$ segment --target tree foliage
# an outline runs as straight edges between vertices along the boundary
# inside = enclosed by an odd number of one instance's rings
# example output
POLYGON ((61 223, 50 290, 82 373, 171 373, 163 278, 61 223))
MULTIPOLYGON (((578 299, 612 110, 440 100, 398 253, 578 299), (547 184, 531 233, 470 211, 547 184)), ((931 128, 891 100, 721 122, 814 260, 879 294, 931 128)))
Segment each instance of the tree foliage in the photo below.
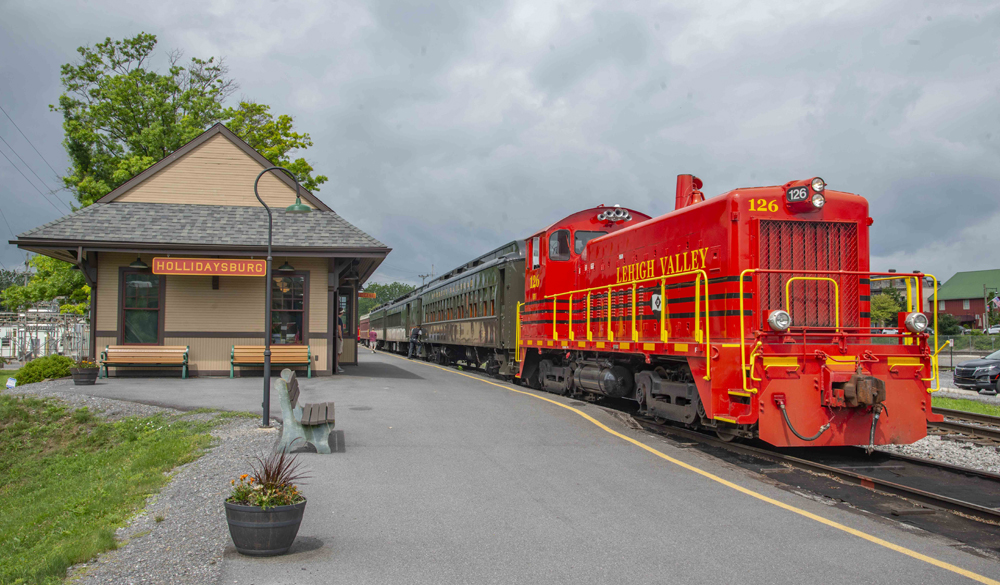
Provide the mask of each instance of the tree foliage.
POLYGON ((898 314, 903 309, 898 295, 893 289, 889 289, 871 296, 870 307, 871 320, 873 324, 890 325, 896 325, 898 314))
POLYGON ((956 335, 961 334, 962 328, 957 318, 950 314, 938 312, 938 334, 943 335, 956 335))
POLYGON ((60 312, 65 313, 86 314, 89 307, 90 289, 81 272, 72 270, 71 264, 45 256, 37 255, 28 262, 36 270, 26 285, 11 285, 0 292, 0 299, 6 307, 13 311, 25 310, 35 303, 61 298, 60 312))
POLYGON ((2 300, 2 292, 12 286, 22 284, 24 283, 24 273, 15 270, 7 269, 0 269, 0 310, 11 311, 16 309, 7 306, 2 300))
POLYGON ((242 100, 237 108, 227 108, 224 112, 225 125, 271 162, 284 167, 296 175, 303 187, 311 191, 318 190, 319 185, 327 181, 327 177, 322 175, 312 176, 313 167, 303 158, 291 159, 289 152, 296 149, 305 149, 313 145, 309 133, 298 133, 293 130, 293 117, 283 114, 275 118, 270 112, 270 106, 242 100))
POLYGON ((134 37, 121 40, 108 39, 91 47, 79 47, 80 62, 61 66, 61 80, 65 90, 53 110, 61 113, 66 137, 64 143, 72 165, 63 180, 81 206, 87 206, 174 151, 217 122, 231 124, 234 132, 257 148, 274 164, 288 165, 305 187, 315 190, 327 178, 311 176, 312 168, 303 158, 292 160, 288 153, 313 145, 308 134, 293 132, 291 116, 281 115, 275 119, 267 106, 243 100, 236 108, 226 108, 223 103, 238 89, 222 59, 194 57, 182 65, 183 52, 176 50, 169 53, 167 71, 160 72, 150 67, 157 41, 155 34, 141 33, 134 37))
POLYGON ((365 292, 373 292, 377 295, 374 299, 370 298, 360 298, 358 303, 359 307, 359 315, 363 315, 369 313, 376 307, 382 304, 393 300, 415 289, 415 286, 399 282, 395 282, 387 284, 370 283, 365 286, 365 292))

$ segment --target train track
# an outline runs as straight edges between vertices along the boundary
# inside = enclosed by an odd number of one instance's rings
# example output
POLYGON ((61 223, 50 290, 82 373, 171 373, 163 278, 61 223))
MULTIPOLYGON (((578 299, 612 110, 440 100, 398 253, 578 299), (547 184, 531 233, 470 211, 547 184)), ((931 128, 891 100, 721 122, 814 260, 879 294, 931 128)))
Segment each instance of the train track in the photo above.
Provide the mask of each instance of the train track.
POLYGON ((1000 524, 1000 475, 918 458, 880 452, 879 458, 873 459, 860 448, 782 450, 791 453, 744 443, 723 441, 694 430, 659 423, 641 416, 630 415, 643 429, 660 435, 673 436, 741 455, 769 461, 787 467, 833 477, 841 481, 899 496, 928 507, 894 510, 895 515, 905 515, 941 509, 995 524, 1000 524))
POLYGON ((929 432, 940 436, 944 439, 975 443, 986 446, 1000 446, 1000 418, 988 415, 934 407, 933 412, 944 415, 947 419, 937 423, 929 423, 929 432))

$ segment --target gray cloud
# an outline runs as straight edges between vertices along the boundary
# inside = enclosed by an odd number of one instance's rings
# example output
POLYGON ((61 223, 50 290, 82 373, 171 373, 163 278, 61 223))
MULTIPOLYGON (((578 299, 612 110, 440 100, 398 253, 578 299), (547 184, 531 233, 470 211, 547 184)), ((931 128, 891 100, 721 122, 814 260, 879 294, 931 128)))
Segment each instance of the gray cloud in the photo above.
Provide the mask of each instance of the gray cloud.
MULTIPOLYGON (((835 188, 865 195, 871 202, 873 269, 930 270, 945 278, 955 271, 996 267, 990 253, 1000 241, 993 228, 1000 220, 1000 108, 1000 8, 992 2, 790 2, 784 5, 725 2, 662 5, 598 3, 301 2, 292 4, 219 0, 140 6, 107 0, 82 6, 68 2, 6 2, 0 47, 0 73, 18 82, 0 86, 0 100, 50 161, 64 168, 59 117, 43 108, 58 97, 58 65, 75 58, 74 47, 145 30, 158 34, 163 51, 180 46, 190 55, 225 55, 244 95, 296 116, 296 126, 311 133, 316 145, 305 154, 330 180, 319 194, 340 213, 395 249, 377 278, 415 282, 434 263, 437 273, 513 238, 524 237, 583 206, 620 203, 656 216, 672 210, 675 175, 694 172, 705 180, 707 194, 821 175, 835 188)), ((58 215, 0 158, 0 203, 16 231, 33 227, 58 215)), ((9 245, 0 254, 5 265, 19 260, 9 245)), ((0 135, 10 141, 11 131, 0 116, 0 135)), ((13 145, 39 171, 25 146, 13 145)))

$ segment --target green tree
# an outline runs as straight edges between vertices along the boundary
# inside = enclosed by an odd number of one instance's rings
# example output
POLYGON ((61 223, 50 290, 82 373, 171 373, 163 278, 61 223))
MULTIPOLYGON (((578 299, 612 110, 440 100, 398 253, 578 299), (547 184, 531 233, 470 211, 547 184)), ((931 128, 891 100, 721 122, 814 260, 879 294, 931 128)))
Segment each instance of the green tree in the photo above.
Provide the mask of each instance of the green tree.
MULTIPOLYGON (((0 293, 13 285, 24 284, 24 273, 15 270, 7 269, 0 269, 0 293)), ((0 310, 10 311, 14 309, 8 307, 0 299, 0 310)))
POLYGON ((895 325, 897 321, 899 312, 902 311, 902 306, 897 292, 890 289, 871 296, 870 305, 871 322, 883 325, 895 325))
POLYGON ((370 312, 376 307, 382 304, 393 300, 415 289, 415 286, 399 282, 395 282, 388 284, 370 283, 365 286, 365 292, 373 292, 377 295, 374 299, 370 298, 360 298, 358 303, 359 307, 359 315, 364 315, 370 312))
POLYGON ((938 313, 938 333, 941 335, 957 335, 961 333, 962 328, 957 318, 947 313, 938 313))
POLYGON ((284 114, 273 118, 268 106, 245 101, 234 108, 225 108, 224 103, 238 88, 223 60, 194 58, 182 66, 182 51, 176 50, 168 54, 169 65, 164 73, 150 67, 157 41, 154 34, 140 33, 134 37, 121 40, 108 39, 91 47, 79 47, 80 62, 61 66, 61 79, 65 92, 60 96, 58 106, 49 106, 63 115, 64 145, 70 159, 70 170, 63 180, 81 206, 87 206, 158 161, 167 156, 217 122, 232 124, 233 131, 263 153, 272 163, 288 166, 308 189, 316 190, 326 177, 312 177, 312 167, 303 159, 292 159, 289 152, 313 145, 309 135, 292 131, 293 118, 284 114))
POLYGON ((295 132, 292 128, 293 120, 291 116, 281 115, 275 119, 267 105, 242 100, 237 108, 228 108, 223 112, 226 126, 271 162, 286 168, 296 175, 303 187, 311 191, 318 190, 319 185, 327 181, 327 177, 322 175, 312 176, 313 167, 303 158, 291 159, 288 153, 296 149, 305 149, 313 145, 309 134, 295 132))
POLYGON ((36 270, 26 285, 11 285, 0 292, 0 298, 5 306, 14 311, 24 310, 39 302, 60 298, 60 312, 65 313, 86 314, 89 307, 90 289, 81 272, 72 270, 72 266, 68 263, 45 256, 37 255, 28 262, 36 270))

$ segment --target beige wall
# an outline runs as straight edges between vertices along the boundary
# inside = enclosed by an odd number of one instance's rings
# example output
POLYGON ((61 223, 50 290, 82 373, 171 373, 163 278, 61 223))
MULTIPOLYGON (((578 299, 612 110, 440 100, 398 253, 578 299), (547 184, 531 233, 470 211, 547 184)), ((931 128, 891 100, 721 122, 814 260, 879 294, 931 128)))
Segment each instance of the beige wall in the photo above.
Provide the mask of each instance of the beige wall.
MULTIPOLYGON (((165 275, 164 345, 190 345, 189 358, 193 372, 229 372, 231 345, 263 345, 265 291, 263 279, 254 277, 219 276, 219 290, 212 290, 212 276, 165 275), (244 336, 239 333, 246 333, 254 336, 244 336)), ((298 271, 309 271, 308 344, 314 357, 313 366, 314 373, 329 368, 326 336, 328 331, 328 266, 326 258, 275 257, 274 264, 280 265, 287 261, 298 271)), ((117 336, 100 335, 118 331, 119 268, 135 261, 135 255, 103 253, 99 259, 96 329, 99 333, 97 340, 98 352, 117 343, 117 336)), ((142 255, 143 261, 151 265, 153 256, 142 255)))
MULTIPOLYGON (((211 205, 260 206, 253 192, 253 183, 264 167, 220 133, 210 139, 115 200, 115 202, 147 202, 211 205)), ((273 173, 267 173, 257 186, 261 196, 270 207, 285 207, 294 203, 295 197, 294 189, 278 179, 273 173)), ((304 199, 303 204, 316 208, 304 199)))

